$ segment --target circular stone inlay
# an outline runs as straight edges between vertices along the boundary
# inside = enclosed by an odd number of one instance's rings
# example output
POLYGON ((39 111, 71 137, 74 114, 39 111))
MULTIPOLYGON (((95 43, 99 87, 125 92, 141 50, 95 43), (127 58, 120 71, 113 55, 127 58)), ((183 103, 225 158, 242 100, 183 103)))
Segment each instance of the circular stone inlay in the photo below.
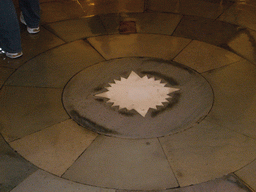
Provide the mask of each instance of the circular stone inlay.
POLYGON ((116 137, 133 138, 152 138, 167 135, 181 131, 191 127, 196 123, 203 119, 208 113, 212 106, 213 100, 213 93, 211 88, 207 81, 198 73, 191 69, 183 65, 176 63, 153 58, 122 58, 99 63, 87 68, 76 75, 69 81, 64 90, 63 95, 63 102, 66 110, 73 120, 82 126, 98 133, 116 137))

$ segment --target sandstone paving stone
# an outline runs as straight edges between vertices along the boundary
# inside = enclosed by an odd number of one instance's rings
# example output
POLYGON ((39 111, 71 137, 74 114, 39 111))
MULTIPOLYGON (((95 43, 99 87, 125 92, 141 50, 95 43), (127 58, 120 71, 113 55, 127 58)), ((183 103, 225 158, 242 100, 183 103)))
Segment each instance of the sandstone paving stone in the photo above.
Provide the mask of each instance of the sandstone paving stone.
POLYGON ((191 40, 189 39, 182 38, 163 35, 147 34, 129 34, 127 35, 115 35, 103 36, 88 38, 88 40, 94 48, 100 52, 106 59, 110 59, 124 57, 154 57, 163 59, 168 60, 172 60, 182 49, 188 45, 191 40))
POLYGON ((31 175, 25 180, 10 192, 26 192, 30 191, 43 192, 50 192, 48 191, 55 192, 60 192, 58 191, 65 192, 115 192, 115 190, 111 189, 107 189, 90 186, 84 185, 74 182, 63 179, 50 174, 44 171, 40 170, 39 170, 35 172, 35 173, 31 175))
POLYGON ((68 170, 62 177, 81 183, 103 187, 119 189, 147 190, 162 189, 177 187, 178 185, 166 158, 157 139, 144 139, 140 140, 112 138, 111 137, 99 136, 92 144, 68 170))
POLYGON ((62 89, 42 88, 29 87, 25 87, 5 86, 0 93, 0 128, 1 132, 4 137, 8 142, 21 138, 25 136, 66 120, 70 118, 69 117, 62 106, 61 99, 62 89))
POLYGON ((204 120, 196 126, 181 133, 160 138, 160 141, 173 169, 179 183, 181 187, 197 184, 219 178, 237 170, 246 165, 255 159, 256 155, 255 149, 256 145, 256 141, 253 139, 229 130, 204 120))
POLYGON ((0 191, 3 192, 8 192, 16 186, 31 174, 35 172, 38 168, 30 163, 19 155, 6 143, 1 135, 0 136, 0 191))

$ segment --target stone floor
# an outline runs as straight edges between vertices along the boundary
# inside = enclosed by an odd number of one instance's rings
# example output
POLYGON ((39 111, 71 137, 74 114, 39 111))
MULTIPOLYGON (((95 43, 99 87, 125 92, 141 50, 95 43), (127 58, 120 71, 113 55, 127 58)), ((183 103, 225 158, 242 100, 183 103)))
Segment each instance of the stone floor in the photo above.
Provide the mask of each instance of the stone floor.
MULTIPOLYGON (((256 1, 251 0, 77 0, 41 0, 41 30, 39 34, 31 35, 27 33, 25 27, 21 26, 22 43, 24 55, 18 59, 12 60, 0 55, 0 192, 38 192, 59 191, 63 192, 84 191, 101 191, 118 192, 141 191, 200 192, 233 192, 256 191, 256 21, 256 1), (159 64, 149 65, 150 72, 156 72, 166 65, 165 78, 158 78, 164 81, 170 73, 169 65, 192 71, 209 84, 210 89, 199 94, 202 84, 190 84, 192 79, 184 77, 185 72, 172 74, 179 83, 170 84, 180 90, 179 101, 170 100, 170 105, 155 108, 160 114, 155 118, 151 108, 143 117, 134 110, 121 109, 107 105, 103 98, 94 103, 90 100, 92 93, 98 92, 107 86, 106 81, 110 83, 120 77, 127 77, 121 65, 111 64, 123 60, 133 63, 129 67, 137 71, 146 66, 142 63, 140 67, 132 62, 147 58, 159 64), (85 120, 81 127, 63 103, 69 95, 65 92, 77 75, 85 73, 86 95, 84 103, 89 106, 90 111, 80 103, 76 103, 94 123, 85 120), (128 138, 102 131, 91 131, 93 127, 108 129, 100 124, 101 121, 111 128, 132 127, 135 134, 128 138), (153 131, 160 130, 162 125, 171 127, 177 119, 182 126, 162 135, 136 136, 136 130, 146 130, 151 126, 153 131), (196 113, 200 114, 186 124, 185 119, 196 113), (175 113, 175 119, 169 123, 169 112, 175 113), (190 116, 182 118, 189 111, 190 116)), ((18 13, 19 9, 15 0, 18 13)))

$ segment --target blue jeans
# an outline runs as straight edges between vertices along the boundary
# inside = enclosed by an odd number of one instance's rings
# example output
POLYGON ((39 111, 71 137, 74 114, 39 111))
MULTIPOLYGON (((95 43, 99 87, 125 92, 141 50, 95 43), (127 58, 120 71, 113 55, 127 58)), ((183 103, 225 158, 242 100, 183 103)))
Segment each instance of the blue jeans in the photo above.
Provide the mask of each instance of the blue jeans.
MULTIPOLYGON (((20 30, 19 23, 14 5, 13 4, 12 0, 0 0, 0 46, 4 51, 12 53, 16 53, 22 51, 21 44, 20 30)), ((23 14, 25 20, 29 28, 35 28, 39 26, 40 18, 40 11, 39 0, 19 0, 20 8, 23 14)))

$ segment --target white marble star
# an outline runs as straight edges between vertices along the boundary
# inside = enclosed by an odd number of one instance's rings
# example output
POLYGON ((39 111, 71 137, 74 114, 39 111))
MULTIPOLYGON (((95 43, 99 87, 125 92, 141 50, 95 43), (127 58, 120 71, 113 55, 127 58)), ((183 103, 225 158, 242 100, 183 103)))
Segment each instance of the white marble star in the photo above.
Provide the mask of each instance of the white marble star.
POLYGON ((108 98, 108 103, 113 103, 112 107, 113 106, 118 106, 120 109, 125 108, 129 110, 135 109, 141 116, 145 117, 147 113, 150 108, 157 109, 157 106, 163 106, 163 102, 170 102, 166 99, 172 97, 167 94, 180 90, 176 88, 166 87, 166 83, 161 83, 161 80, 156 80, 153 78, 149 78, 146 76, 142 77, 142 78, 132 71, 127 79, 121 77, 121 80, 114 80, 115 83, 109 83, 110 87, 105 88, 109 91, 94 95, 97 97, 101 97, 108 98))

